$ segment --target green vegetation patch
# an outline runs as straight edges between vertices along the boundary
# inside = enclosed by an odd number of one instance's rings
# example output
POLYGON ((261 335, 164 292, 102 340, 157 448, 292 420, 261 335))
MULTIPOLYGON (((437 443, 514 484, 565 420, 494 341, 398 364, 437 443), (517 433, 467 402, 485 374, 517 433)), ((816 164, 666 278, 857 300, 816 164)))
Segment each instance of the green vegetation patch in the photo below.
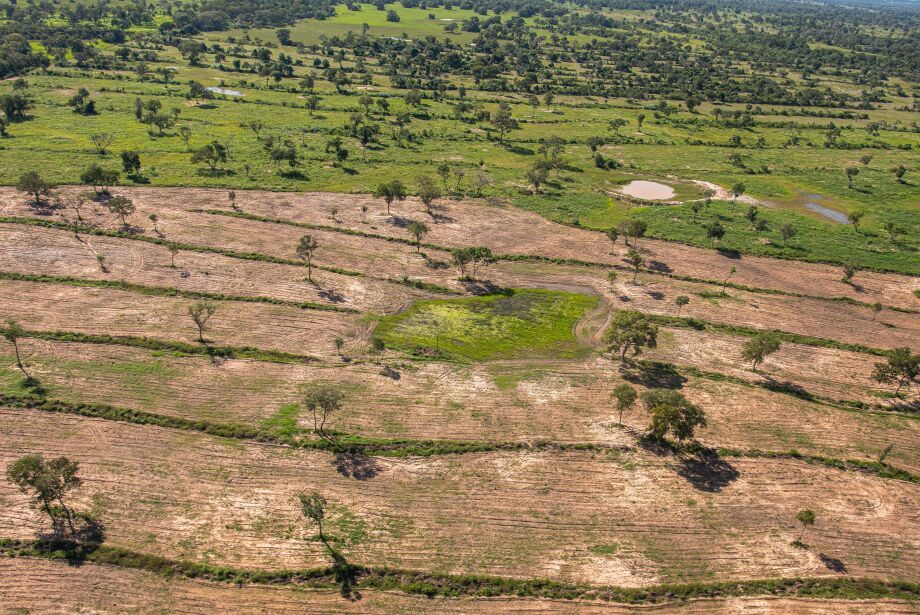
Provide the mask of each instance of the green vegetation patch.
POLYGON ((402 313, 381 318, 375 335, 389 346, 421 354, 443 355, 474 361, 507 358, 546 356, 569 358, 583 355, 588 349, 577 341, 574 331, 575 325, 597 302, 598 298, 569 292, 532 289, 511 289, 499 294, 460 299, 418 301, 402 313))

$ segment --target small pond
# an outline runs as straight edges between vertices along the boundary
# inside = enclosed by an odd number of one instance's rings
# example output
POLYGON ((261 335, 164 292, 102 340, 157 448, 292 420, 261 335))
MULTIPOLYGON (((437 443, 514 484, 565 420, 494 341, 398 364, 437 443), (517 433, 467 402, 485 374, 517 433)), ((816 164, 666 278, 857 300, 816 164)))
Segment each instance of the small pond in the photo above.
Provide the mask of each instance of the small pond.
POLYGON ((828 219, 840 224, 848 224, 849 220, 846 214, 815 202, 823 198, 821 195, 809 194, 804 195, 808 199, 803 205, 809 210, 818 213, 828 219))
POLYGON ((227 89, 214 86, 211 86, 206 88, 208 91, 219 94, 230 96, 243 96, 243 94, 236 90, 227 89))
POLYGON ((620 192, 628 196, 646 200, 665 200, 674 198, 676 194, 673 188, 667 185, 651 181, 641 180, 634 180, 620 188, 620 192))

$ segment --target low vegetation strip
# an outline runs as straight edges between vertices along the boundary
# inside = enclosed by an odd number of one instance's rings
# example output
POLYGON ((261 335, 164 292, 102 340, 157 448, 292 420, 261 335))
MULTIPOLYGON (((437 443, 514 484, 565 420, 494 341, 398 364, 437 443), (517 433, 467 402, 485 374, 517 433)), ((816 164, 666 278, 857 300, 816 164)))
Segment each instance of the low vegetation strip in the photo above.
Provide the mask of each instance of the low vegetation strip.
MULTIPOLYGON (((231 249, 178 242, 145 235, 86 226, 75 225, 62 222, 25 217, 9 216, 0 216, 0 223, 27 225, 76 232, 91 235, 141 241, 166 247, 173 247, 180 250, 203 253, 212 253, 236 259, 266 262, 303 267, 303 261, 272 256, 260 253, 235 251, 231 249)), ((314 264, 314 268, 328 272, 357 277, 363 277, 361 273, 344 269, 314 264)))
POLYGON ((719 372, 704 370, 691 366, 677 366, 673 364, 664 362, 647 360, 635 360, 636 364, 651 373, 672 371, 689 376, 693 376, 719 382, 728 382, 742 386, 763 388, 772 392, 791 396, 811 402, 825 404, 848 411, 878 411, 886 413, 900 413, 908 417, 920 418, 916 412, 920 407, 909 404, 899 407, 895 407, 878 404, 869 404, 862 401, 842 399, 837 399, 813 393, 797 385, 792 385, 770 381, 753 381, 719 372))
MULTIPOLYGON (((383 457, 416 457, 508 451, 555 451, 564 452, 581 451, 600 452, 614 450, 614 447, 596 443, 561 443, 543 440, 532 443, 519 442, 443 440, 378 439, 328 432, 318 438, 312 431, 304 429, 294 434, 280 433, 276 430, 233 423, 220 423, 169 416, 96 403, 75 403, 35 396, 13 395, 0 393, 0 406, 82 416, 135 424, 199 432, 207 435, 259 442, 339 454, 359 454, 383 457)), ((850 470, 870 473, 882 478, 899 480, 920 484, 920 476, 884 463, 865 460, 846 460, 817 455, 804 454, 796 450, 784 451, 743 450, 730 448, 708 448, 698 444, 678 446, 656 442, 654 444, 676 454, 700 455, 704 458, 713 455, 729 458, 752 458, 793 459, 846 471, 850 470)), ((627 450, 617 446, 615 450, 627 450)))
POLYGON ((886 357, 890 355, 890 351, 883 349, 870 347, 860 344, 847 343, 832 339, 818 337, 772 329, 762 329, 740 325, 724 324, 701 320, 701 319, 649 314, 648 318, 660 325, 679 328, 687 328, 702 331, 707 331, 739 336, 750 337, 764 333, 770 333, 774 335, 781 341, 807 346, 828 348, 886 357))
POLYGON ((217 358, 249 359, 280 363, 298 363, 319 361, 318 357, 248 347, 218 346, 207 344, 194 344, 185 342, 146 337, 126 336, 116 336, 104 334, 91 334, 62 331, 50 331, 24 330, 21 336, 52 341, 97 344, 106 344, 142 348, 157 351, 167 351, 182 354, 211 356, 217 358))
POLYGON ((313 302, 301 302, 262 296, 250 296, 230 295, 200 291, 184 290, 176 288, 144 285, 118 280, 97 280, 65 276, 37 275, 0 271, 0 279, 6 280, 61 284, 79 287, 115 289, 138 293, 151 296, 170 297, 177 297, 223 301, 249 302, 288 306, 303 309, 348 313, 360 313, 355 309, 329 305, 313 302))
POLYGON ((0 555, 7 557, 28 557, 62 560, 77 564, 84 562, 141 570, 168 577, 179 577, 225 583, 330 588, 337 586, 394 591, 431 597, 532 597, 559 600, 589 600, 630 604, 666 604, 706 598, 773 596, 851 600, 882 599, 920 601, 920 583, 847 577, 829 578, 782 578, 704 583, 672 584, 635 588, 581 585, 542 579, 520 579, 483 575, 449 575, 382 567, 369 567, 347 563, 321 568, 270 571, 227 567, 165 558, 104 544, 60 541, 32 541, 0 539, 0 555))

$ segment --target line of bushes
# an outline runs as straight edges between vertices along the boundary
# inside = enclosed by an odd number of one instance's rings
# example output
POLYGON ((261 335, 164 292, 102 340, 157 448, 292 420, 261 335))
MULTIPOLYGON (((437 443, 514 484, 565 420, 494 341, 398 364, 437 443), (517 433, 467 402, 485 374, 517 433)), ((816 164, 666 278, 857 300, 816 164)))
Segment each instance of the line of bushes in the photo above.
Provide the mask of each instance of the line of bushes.
POLYGON ((863 345, 843 342, 836 340, 783 331, 774 329, 760 329, 746 326, 711 322, 695 318, 648 314, 648 318, 657 324, 665 326, 723 333, 738 336, 750 337, 764 333, 770 333, 785 342, 815 347, 821 347, 855 352, 883 357, 889 356, 890 352, 886 350, 863 345))
POLYGON ((230 295, 202 291, 184 290, 176 288, 144 285, 118 280, 97 280, 65 276, 21 274, 12 272, 0 271, 0 279, 41 283, 54 283, 80 287, 114 289, 138 293, 150 296, 169 297, 179 297, 195 299, 206 299, 210 300, 261 303, 293 307, 304 309, 346 313, 359 313, 357 309, 334 306, 313 302, 302 302, 262 296, 250 296, 230 295))
MULTIPOLYGON (((168 416, 136 410, 95 403, 75 403, 41 397, 12 395, 0 393, 0 405, 56 413, 71 414, 128 423, 199 432, 207 435, 276 444, 337 454, 360 454, 387 457, 421 457, 505 451, 577 451, 600 452, 612 450, 609 446, 593 443, 560 443, 544 440, 533 443, 445 440, 381 439, 329 432, 323 438, 314 438, 309 430, 304 430, 298 435, 283 435, 268 429, 233 423, 219 423, 168 416)), ((801 454, 797 451, 769 451, 726 448, 710 449, 696 443, 687 445, 659 444, 675 452, 695 454, 714 450, 719 456, 742 458, 791 458, 824 465, 842 470, 857 470, 872 473, 880 477, 920 483, 920 477, 882 462, 847 460, 816 455, 801 454)))
MULTIPOLYGON (((211 253, 238 259, 304 267, 304 262, 297 260, 277 257, 260 253, 236 251, 232 249, 170 241, 165 239, 138 234, 78 225, 76 229, 83 234, 140 241, 167 247, 173 246, 180 250, 202 253, 211 253)), ((0 223, 18 224, 48 228, 57 230, 74 231, 74 225, 56 221, 14 216, 0 216, 0 223)), ((354 277, 363 277, 362 273, 339 268, 319 265, 313 265, 316 269, 354 277)))
MULTIPOLYGON (((582 585, 543 579, 519 579, 478 574, 450 575, 400 569, 347 564, 350 583, 359 588, 399 592, 430 597, 511 597, 562 600, 589 600, 630 604, 666 604, 686 602, 690 600, 766 596, 856 600, 879 599, 917 601, 920 597, 920 583, 848 577, 822 578, 779 578, 735 581, 668 584, 639 588, 582 585)), ((171 559, 103 544, 82 544, 64 541, 32 541, 0 539, 0 554, 7 557, 32 557, 66 561, 73 564, 88 562, 146 571, 169 578, 177 577, 235 584, 291 585, 330 590, 341 582, 334 567, 272 571, 236 568, 171 559)))
POLYGON ((251 347, 219 346, 198 344, 154 338, 130 336, 116 336, 105 334, 91 334, 62 331, 47 331, 27 330, 24 335, 28 337, 50 341, 115 345, 142 348, 155 351, 166 351, 189 355, 201 355, 222 358, 251 359, 279 363, 299 363, 320 361, 317 357, 255 348, 251 347))
MULTIPOLYGON (((841 302, 857 306, 871 308, 871 304, 843 296, 829 297, 765 288, 755 287, 727 281, 707 279, 645 268, 644 272, 684 281, 714 285, 760 294, 770 294, 828 301, 841 302)), ((333 232, 400 243, 415 246, 414 242, 408 239, 376 234, 343 227, 311 224, 274 217, 267 217, 247 213, 213 209, 197 209, 191 211, 240 218, 251 220, 333 232)), ((520 261, 572 265, 594 268, 614 268, 622 270, 630 269, 622 265, 603 263, 578 259, 559 258, 537 255, 513 254, 502 254, 494 256, 497 261, 520 261)), ((449 252, 452 248, 424 241, 421 245, 428 248, 449 252)), ((886 309, 907 313, 920 313, 920 310, 886 305, 886 309)))

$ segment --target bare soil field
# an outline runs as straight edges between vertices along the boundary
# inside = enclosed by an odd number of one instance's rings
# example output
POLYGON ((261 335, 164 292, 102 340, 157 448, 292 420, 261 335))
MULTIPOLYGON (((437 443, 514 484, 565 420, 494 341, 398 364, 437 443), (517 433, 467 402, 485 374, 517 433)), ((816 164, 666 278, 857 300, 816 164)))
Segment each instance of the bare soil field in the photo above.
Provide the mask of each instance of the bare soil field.
MULTIPOLYGON (((917 308, 917 299, 912 293, 920 288, 920 279, 902 275, 859 272, 855 286, 840 283, 840 267, 750 256, 728 258, 716 252, 669 242, 644 239, 639 242, 647 261, 662 263, 675 274, 713 280, 723 279, 731 267, 737 268, 731 281, 742 284, 818 296, 846 296, 865 302, 917 308)), ((490 204, 477 200, 445 201, 438 206, 437 216, 425 241, 451 247, 470 245, 470 237, 498 253, 536 255, 584 260, 614 264, 620 262, 626 251, 621 241, 612 255, 610 241, 600 233, 563 226, 514 207, 490 204)), ((337 226, 405 239, 409 238, 399 217, 422 219, 428 217, 420 203, 411 198, 391 208, 396 217, 387 217, 383 203, 368 196, 325 193, 298 194, 238 191, 237 207, 248 213, 322 225, 337 226), (362 221, 361 204, 369 207, 366 222, 362 221), (331 216, 332 207, 337 209, 335 221, 331 216)), ((158 213, 163 234, 176 240, 176 233, 190 231, 186 219, 178 226, 181 210, 202 209, 230 209, 226 193, 216 189, 120 188, 117 192, 129 195, 137 205, 136 219, 145 219, 149 213, 158 213)), ((23 197, 7 188, 0 191, 0 215, 30 215, 31 211, 23 197)), ((274 237, 255 238, 271 245, 274 237)), ((293 229, 301 234, 322 232, 293 229)), ((115 219, 109 214, 105 214, 114 225, 115 219)))
MULTIPOLYGON (((317 566, 325 561, 321 546, 300 518, 295 498, 298 491, 321 488, 333 506, 328 533, 344 536, 343 553, 352 561, 450 573, 475 572, 520 577, 544 577, 594 584, 640 586, 662 582, 801 575, 816 576, 850 575, 916 580, 920 564, 920 539, 914 529, 920 486, 788 460, 738 459, 722 469, 720 481, 698 484, 697 469, 671 457, 642 452, 601 455, 586 453, 493 453, 429 459, 376 459, 373 480, 355 480, 338 473, 332 455, 227 441, 212 437, 69 416, 50 416, 36 411, 2 410, 6 436, 0 444, 0 461, 6 463, 21 451, 38 449, 79 459, 86 483, 73 502, 104 517, 108 543, 154 554, 238 566, 265 568, 317 566), (803 505, 819 510, 822 521, 808 534, 809 551, 789 545, 797 531, 791 519, 803 505), (599 545, 612 546, 604 556, 591 550, 599 545)), ((6 482, 0 488, 0 533, 13 538, 31 538, 44 522, 6 482)))
POLYGON ((880 404, 879 392, 894 390, 890 387, 884 387, 871 379, 874 363, 884 360, 880 357, 855 352, 785 343, 776 353, 766 358, 755 374, 750 368, 750 364, 742 359, 741 352, 746 338, 736 336, 697 331, 689 329, 663 328, 657 348, 644 353, 645 358, 668 362, 722 373, 760 383, 799 386, 811 393, 835 399, 846 399, 880 404))
MULTIPOLYGON (((241 212, 290 221, 286 224, 208 213, 207 208, 232 213, 226 191, 116 188, 136 203, 134 237, 113 237, 11 222, 0 224, 0 273, 75 280, 0 280, 0 322, 16 317, 27 330, 142 337, 196 344, 189 292, 222 297, 204 335, 208 344, 291 353, 319 359, 274 363, 264 354, 242 359, 24 337, 17 344, 40 388, 20 377, 12 344, 0 338, 0 388, 5 394, 111 405, 170 417, 257 428, 260 434, 312 433, 313 419, 303 400, 318 384, 331 384, 344 396, 329 428, 355 437, 532 444, 534 449, 397 457, 313 450, 204 435, 188 425, 182 430, 17 407, 0 407, 0 467, 31 451, 78 461, 83 485, 70 496, 73 505, 102 519, 106 545, 177 560, 267 570, 328 566, 330 554, 300 510, 297 494, 317 490, 329 501, 325 530, 349 562, 442 574, 482 574, 622 587, 786 577, 863 578, 920 582, 920 485, 862 470, 838 468, 788 454, 875 463, 882 457, 896 469, 920 474, 920 420, 907 401, 891 399, 892 387, 872 380, 875 354, 785 342, 754 371, 740 353, 748 337, 726 326, 776 330, 875 348, 920 347, 917 277, 859 271, 852 286, 840 282, 840 267, 744 256, 733 258, 680 244, 642 239, 638 247, 655 273, 626 271, 622 239, 614 247, 602 233, 566 227, 501 203, 441 200, 430 217, 416 199, 394 203, 392 217, 369 195, 236 192, 241 212), (459 280, 449 248, 484 244, 496 253, 589 261, 602 267, 544 260, 499 260, 481 275, 500 288, 537 288, 601 296, 553 331, 579 351, 567 355, 496 360, 492 355, 454 355, 388 338, 386 349, 372 345, 375 323, 420 301, 481 295, 486 284, 459 280), (612 390, 626 381, 641 393, 652 387, 678 390, 704 410, 709 424, 694 435, 700 445, 734 451, 717 458, 675 453, 641 438, 651 419, 641 402, 619 421, 612 390), (662 325, 656 346, 626 363, 605 354, 601 338, 616 309, 674 317, 679 294, 691 298, 679 315, 714 324, 702 330, 662 325), (297 262, 296 246, 306 233, 318 240, 313 285, 297 262), (420 254, 405 242, 412 218, 432 227, 420 254), (818 516, 799 547, 796 513, 808 507, 818 516), (724 288, 720 280, 804 296, 724 288), (133 289, 81 285, 81 281, 139 284, 133 289), (189 244, 175 255, 157 241, 189 244), (294 302, 349 309, 342 311, 297 307, 294 302), (280 303, 227 300, 226 296, 263 298, 280 303), (870 308, 875 301, 907 311, 870 308), (443 287, 414 288, 415 280, 443 287)), ((235 586, 159 577, 139 570, 0 557, 0 603, 47 611, 196 612, 501 612, 905 613, 917 605, 902 603, 753 598, 696 601, 689 605, 633 606, 532 599, 432 599, 369 589, 358 602, 304 587, 235 586)), ((0 480, 0 538, 32 539, 50 530, 46 520, 10 482, 0 480)), ((73 211, 36 212, 13 190, 0 187, 0 214, 64 223, 73 220, 73 211)), ((489 334, 509 317, 540 323, 540 317, 506 307, 504 313, 470 310, 455 318, 489 334)), ((110 231, 122 230, 121 221, 92 200, 80 212, 86 224, 110 231)), ((445 342, 476 346, 480 339, 458 339, 444 320, 445 342)), ((65 197, 86 190, 68 186, 65 197)))
POLYGON ((914 612, 911 603, 885 600, 846 601, 778 598, 735 598, 723 600, 696 600, 687 604, 656 606, 607 604, 594 602, 514 598, 472 599, 436 599, 372 590, 360 590, 360 600, 344 600, 337 591, 265 586, 237 586, 179 579, 168 579, 146 572, 92 564, 73 566, 60 562, 25 559, 0 559, 0 575, 5 581, 0 593, 5 603, 4 613, 24 609, 34 612, 75 612, 90 609, 94 612, 147 613, 162 612, 192 615, 218 612, 239 615, 256 615, 270 613, 416 613, 423 612, 458 613, 567 613, 615 615, 626 613, 650 613, 661 615, 686 612, 689 607, 695 613, 719 615, 731 613, 815 615, 831 611, 850 615, 900 615, 914 612))
POLYGON ((117 280, 146 285, 239 296, 259 296, 299 302, 308 302, 385 313, 397 311, 415 299, 428 298, 431 294, 404 286, 363 276, 354 276, 316 270, 314 276, 323 283, 313 285, 307 281, 305 267, 244 260, 211 253, 181 251, 175 258, 175 268, 168 248, 159 245, 108 237, 82 236, 82 242, 67 231, 0 224, 0 270, 15 273, 78 277, 95 280, 117 280), (101 270, 95 255, 104 255, 107 272, 101 270))
MULTIPOLYGON (((153 356, 149 351, 122 347, 29 340, 22 345, 31 355, 32 369, 52 397, 69 401, 103 403, 189 419, 252 425, 268 424, 286 404, 301 404, 310 386, 317 382, 337 383, 346 395, 341 413, 332 419, 331 426, 340 431, 372 437, 463 440, 589 442, 615 446, 636 446, 635 438, 617 424, 618 416, 611 397, 613 387, 625 381, 616 366, 597 359, 575 362, 457 365, 430 362, 398 364, 398 379, 384 373, 380 364, 360 363, 339 367, 279 364, 233 359, 217 363, 202 357, 153 356), (373 405, 362 403, 365 395, 373 395, 373 405)), ((697 436, 705 445, 776 451, 795 450, 830 457, 873 460, 888 444, 894 446, 887 459, 897 467, 920 473, 920 420, 906 414, 841 409, 758 388, 691 377, 674 382, 687 397, 705 409, 710 425, 697 436)), ((638 433, 648 422, 648 414, 641 405, 624 416, 624 425, 638 433)), ((303 409, 295 419, 302 428, 313 427, 310 413, 303 409)), ((10 381, 18 379, 12 355, 3 362, 10 381)))
MULTIPOLYGON (((188 342, 197 341, 197 330, 186 309, 195 302, 188 299, 144 296, 127 291, 66 286, 0 280, 0 315, 14 315, 28 328, 47 331, 62 330, 83 333, 150 337, 188 342), (21 305, 29 305, 29 310, 22 314, 21 305)), ((282 305, 235 303, 217 313, 210 319, 205 339, 217 345, 247 345, 261 348, 301 354, 335 355, 334 338, 342 337, 348 348, 361 343, 365 330, 358 315, 299 309, 282 305)))

